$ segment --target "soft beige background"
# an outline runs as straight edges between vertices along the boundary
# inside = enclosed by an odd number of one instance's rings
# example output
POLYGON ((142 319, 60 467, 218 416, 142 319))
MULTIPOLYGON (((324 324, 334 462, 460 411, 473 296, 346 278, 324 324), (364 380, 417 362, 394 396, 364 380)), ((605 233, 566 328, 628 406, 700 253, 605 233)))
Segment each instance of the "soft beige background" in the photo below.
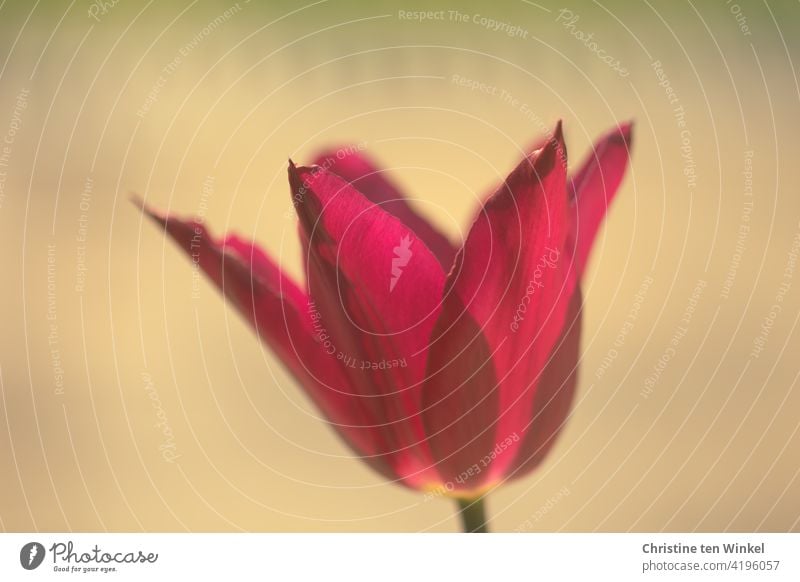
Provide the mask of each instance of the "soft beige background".
POLYGON ((571 2, 576 25, 631 72, 626 78, 615 73, 556 19, 563 5, 547 2, 443 3, 269 2, 242 2, 213 32, 202 29, 233 5, 222 2, 120 3, 95 21, 88 16, 89 4, 9 1, 0 10, 0 140, 7 136, 20 90, 30 92, 12 145, 0 208, 2 287, 0 314, 0 530, 188 530, 454 531, 452 505, 383 483, 344 448, 277 363, 204 280, 195 299, 191 265, 127 200, 131 190, 183 214, 202 214, 214 232, 232 229, 257 238, 296 275, 301 267, 285 174, 287 156, 307 163, 321 146, 361 142, 417 198, 420 210, 457 239, 483 193, 508 172, 526 145, 562 117, 573 164, 583 157, 593 137, 619 120, 636 119, 635 160, 597 245, 586 281, 586 328, 581 385, 572 419, 548 462, 535 474, 495 492, 488 502, 494 530, 727 530, 800 531, 799 271, 784 277, 788 254, 800 229, 798 42, 800 7, 788 2, 740 3, 750 35, 741 31, 731 2, 571 2), (680 129, 651 63, 659 59, 685 113, 697 179, 692 189, 683 172, 680 129), (668 347, 699 279, 707 282, 685 335, 648 398, 641 395, 645 380, 668 347), (750 226, 728 298, 721 296, 743 218, 746 151, 753 151, 750 226), (605 374, 598 374, 647 277, 653 278, 636 320, 605 374), (397 11, 429 8, 467 13, 469 22, 399 20, 397 11), (750 354, 783 282, 791 284, 758 358, 750 354), (521 27, 528 38, 510 37, 471 22, 476 13, 521 27), (520 104, 452 83, 454 74, 499 88, 520 104), (153 394, 172 435, 176 461, 166 462, 153 394), (86 237, 86 286, 76 291, 82 213, 86 237), (200 40, 172 71, 162 70, 198 35, 200 40), (155 103, 136 116, 161 74, 164 78, 155 103), (63 393, 58 393, 54 367, 63 367, 63 393), (80 209, 87 177, 93 190, 80 209), (54 261, 48 290, 48 244, 54 261), (202 195, 209 175, 213 192, 202 195))

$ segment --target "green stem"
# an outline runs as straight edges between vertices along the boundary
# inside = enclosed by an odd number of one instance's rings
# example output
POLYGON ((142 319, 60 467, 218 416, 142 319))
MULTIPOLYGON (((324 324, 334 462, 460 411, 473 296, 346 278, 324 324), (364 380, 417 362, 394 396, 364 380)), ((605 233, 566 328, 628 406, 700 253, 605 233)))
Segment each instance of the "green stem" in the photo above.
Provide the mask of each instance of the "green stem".
POLYGON ((489 533, 486 519, 484 498, 480 497, 475 499, 457 499, 461 519, 464 533, 489 533))

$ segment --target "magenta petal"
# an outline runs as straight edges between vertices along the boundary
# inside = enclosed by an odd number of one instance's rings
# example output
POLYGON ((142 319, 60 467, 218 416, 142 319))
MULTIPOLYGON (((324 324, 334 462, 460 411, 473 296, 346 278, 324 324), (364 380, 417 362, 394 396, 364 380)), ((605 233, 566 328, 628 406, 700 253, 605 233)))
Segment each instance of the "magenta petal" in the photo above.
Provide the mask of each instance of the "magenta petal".
POLYGON ((421 383, 425 373, 426 355, 431 331, 438 315, 444 282, 444 273, 436 258, 408 226, 367 199, 349 183, 320 167, 296 167, 290 163, 289 176, 306 253, 309 293, 320 316, 320 322, 332 337, 353 389, 364 397, 374 416, 383 419, 382 430, 389 448, 384 451, 407 484, 419 487, 436 478, 419 415, 421 383))
POLYGON ((243 316, 253 325, 260 337, 278 356, 348 444, 372 466, 388 478, 395 479, 395 472, 380 453, 382 434, 375 426, 381 420, 370 416, 360 399, 348 393, 347 377, 340 362, 327 353, 318 339, 307 311, 308 301, 304 292, 280 270, 276 264, 258 247, 233 235, 220 241, 214 240, 201 223, 163 215, 143 205, 143 210, 160 225, 220 289, 243 316))
POLYGON ((445 271, 450 270, 456 250, 447 238, 410 206, 405 196, 384 172, 376 167, 367 157, 352 148, 341 148, 322 153, 317 159, 315 164, 339 176, 350 183, 372 202, 378 205, 385 211, 397 218, 417 235, 437 258, 445 271))
POLYGON ((457 293, 449 292, 446 297, 442 313, 433 333, 434 340, 429 351, 428 377, 423 391, 422 418, 427 437, 441 480, 439 484, 446 491, 475 491, 483 487, 489 472, 481 469, 475 470, 475 464, 493 448, 495 417, 497 413, 499 397, 496 376, 490 348, 478 325, 461 303, 457 293))
POLYGON ((629 122, 611 130, 597 141, 581 168, 570 180, 570 187, 573 198, 574 225, 571 240, 568 245, 575 248, 574 252, 579 275, 583 272, 596 235, 610 205, 621 183, 628 165, 632 140, 632 123, 629 122))
MULTIPOLYGON (((472 227, 449 277, 445 304, 436 331, 444 330, 440 336, 433 335, 429 383, 441 392, 435 371, 448 365, 447 356, 472 351, 472 363, 458 374, 465 382, 449 387, 462 410, 471 410, 446 431, 430 434, 443 414, 435 402, 423 414, 438 418, 426 423, 434 450, 451 450, 459 444, 470 447, 472 463, 489 455, 492 459, 470 482, 470 490, 497 481, 512 462, 529 422, 536 383, 561 332, 575 280, 571 255, 564 248, 569 228, 566 185, 566 153, 559 123, 552 137, 541 150, 526 158, 509 176, 496 194, 487 201, 472 227), (486 348, 481 348, 473 333, 464 333, 471 326, 460 321, 463 306, 482 331, 486 348), (487 351, 492 354, 493 372, 499 386, 488 382, 484 359, 487 351), (498 444, 507 440, 513 442, 500 454, 492 455, 498 444), (447 444, 435 444, 437 438, 447 438, 447 444), (498 396, 487 396, 495 389, 498 396)), ((463 462, 444 462, 443 477, 453 479, 468 469, 463 462)))
POLYGON ((517 449, 513 465, 506 470, 509 478, 519 478, 536 468, 550 451, 570 412, 578 380, 578 367, 582 322, 582 293, 577 285, 569 307, 562 333, 537 383, 537 387, 530 414, 531 421, 525 432, 525 436, 517 449))

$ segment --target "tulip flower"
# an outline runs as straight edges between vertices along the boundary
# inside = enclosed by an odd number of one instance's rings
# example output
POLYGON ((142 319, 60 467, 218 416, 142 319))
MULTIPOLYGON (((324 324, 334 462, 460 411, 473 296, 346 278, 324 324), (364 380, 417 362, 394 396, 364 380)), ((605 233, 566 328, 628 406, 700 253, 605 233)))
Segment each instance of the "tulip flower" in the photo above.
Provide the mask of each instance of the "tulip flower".
POLYGON ((599 140, 579 170, 568 179, 565 147, 560 122, 551 136, 534 148, 482 204, 462 244, 457 245, 417 213, 391 180, 354 147, 323 154, 312 167, 288 165, 291 199, 298 216, 305 269, 305 283, 294 282, 260 247, 236 235, 212 238, 201 222, 177 218, 143 207, 225 294, 288 369, 335 430, 356 455, 386 479, 429 494, 456 498, 466 531, 486 531, 483 498, 494 486, 530 473, 545 459, 569 414, 577 381, 582 305, 580 282, 595 236, 628 165, 632 125, 619 125, 599 140))

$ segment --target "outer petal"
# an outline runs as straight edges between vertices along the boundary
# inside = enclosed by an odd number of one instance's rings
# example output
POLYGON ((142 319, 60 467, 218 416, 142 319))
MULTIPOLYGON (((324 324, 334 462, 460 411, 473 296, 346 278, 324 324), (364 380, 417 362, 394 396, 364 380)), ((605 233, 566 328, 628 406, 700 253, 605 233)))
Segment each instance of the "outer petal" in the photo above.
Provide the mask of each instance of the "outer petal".
POLYGON ((373 415, 386 423, 382 428, 388 448, 384 451, 406 484, 419 488, 437 479, 419 415, 421 383, 425 372, 427 347, 431 331, 438 315, 445 274, 435 257, 413 232, 399 220, 368 200, 349 183, 320 167, 296 167, 290 163, 289 176, 300 221, 300 231, 306 250, 309 293, 321 317, 320 321, 333 338, 351 385, 359 393, 365 396, 373 415))
POLYGON ((305 293, 281 271, 267 255, 257 247, 235 236, 215 241, 200 223, 163 215, 143 205, 143 210, 160 225, 220 289, 256 330, 260 338, 271 347, 350 446, 374 468, 390 479, 396 478, 393 468, 381 452, 385 447, 382 433, 375 426, 380 420, 370 415, 361 398, 348 393, 347 377, 340 361, 328 354, 318 339, 319 335, 308 312, 308 303, 305 293))
POLYGON ((453 262, 456 250, 447 238, 410 206, 400 189, 386 176, 385 172, 379 169, 366 157, 352 148, 342 148, 321 153, 315 164, 339 176, 350 183, 370 200, 397 218, 417 235, 437 258, 445 271, 449 270, 453 262))
MULTIPOLYGON (((582 295, 578 287, 573 296, 564 329, 539 380, 531 412, 531 424, 519 449, 513 465, 508 471, 510 479, 521 477, 536 468, 550 451, 570 411, 577 383, 582 314, 581 309, 582 295)), ((573 221, 567 248, 575 253, 578 274, 582 273, 593 242, 611 201, 619 188, 629 161, 632 138, 632 123, 626 123, 610 131, 596 142, 592 152, 569 183, 573 221)))
POLYGON ((571 257, 564 249, 569 227, 567 211, 566 172, 566 153, 559 123, 552 139, 517 166, 494 196, 489 199, 473 225, 449 277, 444 307, 436 331, 445 330, 433 338, 429 366, 430 378, 426 386, 424 420, 444 480, 456 480, 469 469, 466 462, 489 458, 484 466, 464 484, 464 489, 477 490, 502 478, 523 441, 535 393, 535 385, 561 332, 576 280, 571 257), (483 333, 484 349, 474 334, 464 333, 462 304, 483 333), (448 363, 462 354, 472 352, 472 364, 448 369, 448 363), (457 402, 462 415, 444 427, 441 423, 452 417, 451 403, 457 402), (483 370, 491 363, 498 384, 485 384, 490 374, 483 370), (512 441, 498 453, 498 447, 508 439, 512 441), (491 353, 491 362, 486 362, 486 352, 491 353))
POLYGON ((628 165, 632 140, 632 123, 629 122, 613 129, 596 142, 592 151, 584 162, 581 168, 570 180, 570 188, 573 198, 574 226, 569 245, 573 246, 578 272, 582 273, 597 233, 609 206, 621 183, 628 165))

